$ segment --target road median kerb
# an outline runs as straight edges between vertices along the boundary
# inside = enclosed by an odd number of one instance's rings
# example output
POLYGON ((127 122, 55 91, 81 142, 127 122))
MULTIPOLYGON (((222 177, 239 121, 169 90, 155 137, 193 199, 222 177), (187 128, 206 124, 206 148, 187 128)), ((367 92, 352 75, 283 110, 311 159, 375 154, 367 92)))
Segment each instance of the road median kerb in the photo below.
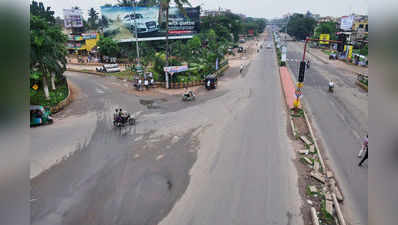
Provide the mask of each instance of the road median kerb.
MULTIPOLYGON (((326 185, 326 172, 327 170, 321 152, 314 134, 309 120, 307 114, 304 109, 304 105, 302 103, 302 107, 306 124, 310 133, 313 143, 317 151, 316 152, 317 155, 322 168, 320 173, 318 168, 311 172, 311 176, 317 180, 324 185, 326 185)), ((290 83, 294 80, 293 79, 287 67, 281 70, 281 66, 279 70, 280 79, 285 98, 286 104, 290 110, 288 101, 289 101, 288 97, 292 98, 293 94, 288 92, 292 92, 292 89, 294 90, 294 86, 292 87, 286 87, 286 82, 282 78, 282 73, 286 73, 290 77, 286 77, 285 80, 291 79, 290 83)), ((341 225, 346 225, 342 212, 337 199, 336 195, 340 194, 337 186, 332 185, 332 194, 334 206, 336 210, 337 217, 341 225)), ((315 208, 311 206, 311 212, 312 220, 313 224, 319 224, 319 220, 315 208)), ((289 118, 291 122, 292 129, 293 135, 295 135, 294 122, 290 114, 289 113, 289 118)), ((326 64, 328 64, 324 60, 317 56, 314 57, 319 59, 326 64)), ((333 178, 331 177, 327 179, 333 180, 333 178)), ((313 57, 315 55, 310 53, 313 57)), ((329 212, 330 210, 330 204, 329 206, 329 212)), ((288 86, 292 85, 287 85, 288 86)))
POLYGON ((67 97, 56 105, 51 107, 50 108, 51 113, 56 113, 60 111, 70 104, 72 101, 71 92, 69 84, 67 80, 66 79, 66 83, 68 88, 68 93, 67 97))

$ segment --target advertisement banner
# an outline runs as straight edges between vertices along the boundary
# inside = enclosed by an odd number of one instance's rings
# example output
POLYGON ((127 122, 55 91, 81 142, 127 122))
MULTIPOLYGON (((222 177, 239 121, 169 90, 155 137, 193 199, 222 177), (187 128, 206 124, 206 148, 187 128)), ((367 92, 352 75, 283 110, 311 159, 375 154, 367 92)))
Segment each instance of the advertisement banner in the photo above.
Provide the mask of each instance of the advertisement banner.
POLYGON ((83 22, 82 11, 79 9, 63 9, 64 19, 64 24, 65 28, 76 28, 83 27, 83 22))
MULTIPOLYGON (((104 36, 109 37, 118 42, 126 42, 135 41, 135 34, 137 30, 138 41, 153 40, 165 40, 166 26, 164 12, 160 12, 159 7, 127 7, 101 6, 101 12, 104 18, 104 36)), ((169 10, 169 35, 170 39, 192 38, 192 35, 199 32, 200 18, 200 7, 192 8, 185 8, 186 17, 177 7, 171 7, 169 10)))
POLYGON ((352 29, 353 23, 353 18, 354 20, 353 16, 344 16, 341 18, 341 22, 340 29, 345 30, 347 31, 352 29))
POLYGON ((188 70, 188 66, 186 65, 184 66, 176 66, 164 67, 164 71, 172 74, 174 73, 183 72, 188 70))
POLYGON ((323 40, 318 43, 322 44, 329 44, 330 36, 330 34, 320 34, 320 38, 318 39, 323 40))

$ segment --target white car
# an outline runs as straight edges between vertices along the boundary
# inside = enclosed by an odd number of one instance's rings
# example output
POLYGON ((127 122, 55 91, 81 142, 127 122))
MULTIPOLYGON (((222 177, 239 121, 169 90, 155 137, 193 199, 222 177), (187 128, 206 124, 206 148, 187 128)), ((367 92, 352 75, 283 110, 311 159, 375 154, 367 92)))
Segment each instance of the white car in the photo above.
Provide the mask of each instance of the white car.
POLYGON ((154 20, 151 18, 145 17, 141 14, 136 13, 138 14, 127 14, 123 19, 123 23, 127 28, 131 28, 132 31, 135 32, 135 24, 137 24, 137 33, 148 33, 158 31, 159 27, 158 22, 154 20), (136 22, 135 20, 136 17, 136 22))
POLYGON ((272 47, 272 44, 267 44, 266 48, 269 49, 273 48, 272 47))

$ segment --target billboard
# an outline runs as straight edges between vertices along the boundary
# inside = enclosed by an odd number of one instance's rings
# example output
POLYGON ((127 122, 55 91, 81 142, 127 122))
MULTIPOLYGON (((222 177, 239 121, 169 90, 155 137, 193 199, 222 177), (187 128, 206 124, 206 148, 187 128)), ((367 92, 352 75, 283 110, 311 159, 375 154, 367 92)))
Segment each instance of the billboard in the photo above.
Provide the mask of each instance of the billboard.
MULTIPOLYGON (((138 40, 161 40, 165 39, 166 27, 164 12, 160 12, 159 7, 132 7, 102 6, 100 11, 105 19, 103 32, 105 37, 110 37, 118 42, 124 42, 135 41, 135 33, 137 29, 138 40)), ((169 35, 170 39, 174 39, 191 38, 193 34, 199 33, 200 17, 200 7, 192 8, 185 8, 186 16, 176 7, 171 7, 169 10, 169 35)))
POLYGON ((83 27, 83 22, 82 13, 80 9, 63 9, 64 19, 64 24, 65 28, 76 28, 83 27))
POLYGON ((353 25, 353 20, 354 20, 353 16, 343 16, 341 19, 340 29, 344 30, 348 31, 346 30, 351 30, 353 25))
POLYGON ((320 34, 320 38, 318 39, 322 40, 318 43, 323 44, 329 44, 330 36, 330 34, 320 34))

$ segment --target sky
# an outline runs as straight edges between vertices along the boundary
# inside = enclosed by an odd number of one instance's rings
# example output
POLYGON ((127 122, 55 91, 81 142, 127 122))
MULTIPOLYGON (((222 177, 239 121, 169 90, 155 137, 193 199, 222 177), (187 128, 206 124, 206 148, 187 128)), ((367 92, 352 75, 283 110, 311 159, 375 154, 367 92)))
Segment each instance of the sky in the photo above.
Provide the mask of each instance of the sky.
MULTIPOLYGON (((252 17, 265 18, 269 19, 281 17, 289 13, 304 13, 308 10, 312 13, 321 15, 322 16, 341 16, 353 13, 358 14, 368 14, 368 0, 335 0, 331 1, 313 0, 304 0, 300 1, 296 0, 220 0, 190 0, 192 6, 196 6, 200 5, 204 9, 210 9, 212 10, 220 8, 233 10, 231 11, 235 13, 241 13, 252 17)), ((62 9, 74 6, 79 6, 83 11, 83 15, 86 19, 88 10, 93 7, 99 11, 99 7, 107 3, 113 4, 117 2, 116 0, 36 0, 43 2, 45 6, 49 6, 55 11, 55 15, 62 17, 62 9)))

